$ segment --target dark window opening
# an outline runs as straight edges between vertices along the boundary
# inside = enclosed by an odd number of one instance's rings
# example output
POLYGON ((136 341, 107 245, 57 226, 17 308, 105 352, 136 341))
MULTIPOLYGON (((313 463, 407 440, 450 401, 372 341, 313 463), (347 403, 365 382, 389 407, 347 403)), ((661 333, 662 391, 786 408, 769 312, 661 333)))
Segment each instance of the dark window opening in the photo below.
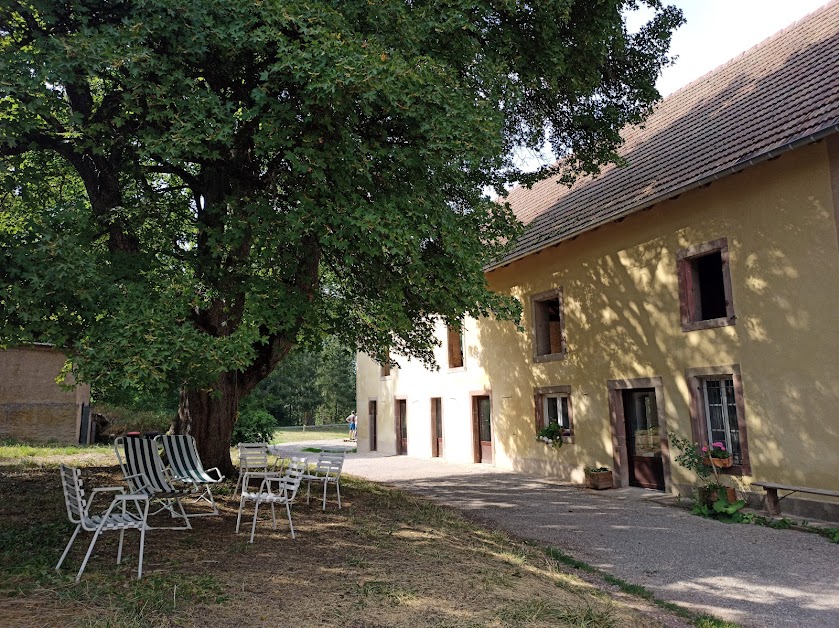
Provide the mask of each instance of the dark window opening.
POLYGON ((723 270, 723 262, 721 252, 716 251, 708 255, 692 260, 694 273, 695 289, 698 293, 698 307, 695 320, 707 320, 726 317, 726 303, 723 270))
POLYGON ((561 310, 561 305, 559 296, 534 302, 535 312, 536 354, 539 356, 563 353, 563 340, 561 310))

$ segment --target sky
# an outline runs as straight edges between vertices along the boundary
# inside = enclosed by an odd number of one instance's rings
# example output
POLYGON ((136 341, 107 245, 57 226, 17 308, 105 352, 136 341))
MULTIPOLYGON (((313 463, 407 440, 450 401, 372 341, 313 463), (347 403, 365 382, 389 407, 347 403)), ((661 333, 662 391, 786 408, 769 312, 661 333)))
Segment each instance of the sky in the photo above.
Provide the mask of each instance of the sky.
MULTIPOLYGON (((827 0, 665 0, 665 4, 675 5, 681 9, 687 22, 675 32, 672 40, 671 53, 679 57, 674 65, 664 69, 657 83, 660 93, 665 96, 705 74, 827 3, 827 0)), ((634 30, 651 15, 651 11, 639 10, 627 16, 630 30, 634 30)))

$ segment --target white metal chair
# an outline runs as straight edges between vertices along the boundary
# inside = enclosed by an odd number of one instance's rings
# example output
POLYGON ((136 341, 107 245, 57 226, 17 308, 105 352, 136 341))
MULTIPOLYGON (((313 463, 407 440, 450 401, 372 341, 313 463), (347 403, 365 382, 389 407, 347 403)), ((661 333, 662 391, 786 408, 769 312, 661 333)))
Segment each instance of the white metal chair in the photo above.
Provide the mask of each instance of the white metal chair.
POLYGON ((99 535, 104 531, 119 530, 120 535, 117 559, 117 564, 121 563, 125 529, 136 529, 140 531, 138 570, 138 579, 142 577, 144 542, 149 505, 149 498, 145 495, 125 494, 123 487, 112 487, 94 488, 86 499, 84 486, 79 469, 60 464, 60 473, 68 516, 71 522, 77 524, 72 536, 55 568, 58 572, 77 536, 81 530, 95 532, 75 580, 78 582, 86 566, 99 535), (90 509, 95 496, 100 493, 116 493, 107 509, 101 514, 91 514, 90 509))
POLYGON ((207 501, 212 507, 212 513, 194 513, 186 516, 192 517, 218 515, 219 513, 209 485, 220 483, 224 478, 219 469, 215 467, 208 470, 204 469, 198 453, 195 439, 190 435, 159 435, 154 439, 162 446, 166 456, 170 475, 175 479, 182 482, 195 484, 199 489, 203 488, 203 492, 197 496, 195 501, 207 501))
POLYGON ((341 509, 340 483, 340 478, 345 457, 345 453, 334 453, 324 452, 319 455, 314 471, 305 473, 303 478, 307 483, 307 504, 310 503, 311 491, 311 486, 312 482, 323 484, 322 508, 325 512, 327 499, 327 488, 329 484, 334 484, 336 489, 338 508, 341 509))
POLYGON ((254 476, 258 473, 266 474, 271 472, 271 467, 268 456, 268 443, 238 443, 240 470, 233 496, 235 497, 240 488, 245 474, 249 473, 254 476))
POLYGON ((181 498, 193 495, 200 490, 193 481, 182 488, 173 485, 166 473, 155 440, 139 437, 120 437, 115 438, 114 446, 121 469, 132 493, 145 495, 162 506, 151 515, 167 510, 173 518, 180 517, 184 518, 185 526, 161 527, 159 529, 191 529, 191 525, 181 502, 181 498))
POLYGON ((253 476, 261 481, 258 491, 252 491, 248 485, 252 474, 246 473, 243 479, 239 511, 237 518, 236 533, 239 532, 242 513, 246 501, 254 501, 254 511, 251 534, 249 543, 253 543, 259 508, 260 504, 271 504, 271 510, 273 529, 277 529, 275 509, 276 504, 285 505, 292 539, 296 538, 291 517, 291 506, 294 501, 306 468, 306 458, 293 456, 284 474, 259 472, 253 476))

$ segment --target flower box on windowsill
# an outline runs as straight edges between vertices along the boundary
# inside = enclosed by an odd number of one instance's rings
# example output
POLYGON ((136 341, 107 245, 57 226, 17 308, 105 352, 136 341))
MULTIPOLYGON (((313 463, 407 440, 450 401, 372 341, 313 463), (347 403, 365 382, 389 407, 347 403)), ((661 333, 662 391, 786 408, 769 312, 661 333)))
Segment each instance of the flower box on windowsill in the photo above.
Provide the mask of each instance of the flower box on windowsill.
POLYGON ((612 471, 608 470, 606 471, 599 471, 587 472, 585 484, 587 488, 598 490, 613 489, 613 480, 612 471))
POLYGON ((733 460, 730 456, 726 458, 705 457, 704 464, 708 466, 713 466, 719 468, 729 468, 733 466, 733 460))

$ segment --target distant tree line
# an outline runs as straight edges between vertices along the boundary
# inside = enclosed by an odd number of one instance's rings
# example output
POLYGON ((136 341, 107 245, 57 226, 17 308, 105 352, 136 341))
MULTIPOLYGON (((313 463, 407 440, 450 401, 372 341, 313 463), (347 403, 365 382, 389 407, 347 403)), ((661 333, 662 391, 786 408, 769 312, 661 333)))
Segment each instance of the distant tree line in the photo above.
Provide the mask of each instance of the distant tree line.
POLYGON ((240 414, 244 415, 257 410, 264 410, 274 417, 278 426, 316 425, 340 422, 356 407, 356 371, 354 350, 341 345, 335 338, 329 338, 317 349, 294 349, 285 360, 242 401, 240 414))
MULTIPOLYGON (((356 409, 356 377, 355 350, 341 345, 337 339, 329 336, 320 346, 294 349, 284 361, 246 397, 241 399, 238 426, 233 441, 254 440, 258 434, 270 434, 275 426, 319 425, 342 422, 349 412, 356 409)), ((176 417, 178 405, 178 391, 173 385, 168 394, 155 395, 147 393, 138 393, 129 387, 124 391, 110 389, 109 395, 97 395, 94 388, 95 401, 109 414, 121 415, 125 412, 150 412, 161 417, 176 417)), ((162 424, 155 429, 169 429, 162 424)), ((131 420, 127 419, 127 424, 132 430, 131 420)))

